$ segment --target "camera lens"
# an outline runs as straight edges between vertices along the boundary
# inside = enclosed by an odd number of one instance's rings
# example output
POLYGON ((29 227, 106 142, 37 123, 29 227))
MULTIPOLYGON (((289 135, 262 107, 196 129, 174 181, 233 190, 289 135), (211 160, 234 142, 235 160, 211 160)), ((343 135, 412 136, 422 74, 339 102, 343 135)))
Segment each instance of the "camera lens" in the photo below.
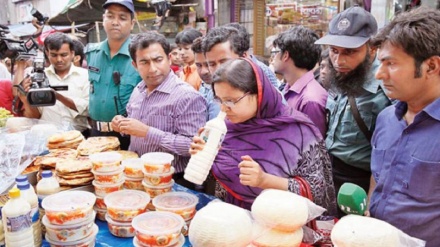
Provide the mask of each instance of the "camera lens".
POLYGON ((29 104, 33 106, 50 106, 55 104, 56 100, 55 92, 51 89, 33 89, 28 92, 27 97, 29 104))

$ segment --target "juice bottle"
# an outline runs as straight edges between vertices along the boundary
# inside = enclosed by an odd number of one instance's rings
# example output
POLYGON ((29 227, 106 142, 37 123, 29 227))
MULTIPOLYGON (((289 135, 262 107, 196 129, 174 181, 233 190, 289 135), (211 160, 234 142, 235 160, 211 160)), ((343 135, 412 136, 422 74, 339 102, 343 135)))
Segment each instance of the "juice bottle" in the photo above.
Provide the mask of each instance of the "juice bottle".
MULTIPOLYGON (((59 183, 55 178, 50 170, 46 170, 41 173, 42 179, 37 183, 36 190, 38 199, 39 207, 39 215, 40 223, 45 213, 44 210, 41 205, 42 200, 46 197, 52 194, 54 194, 60 191, 60 187, 59 183)), ((43 235, 45 233, 45 229, 43 225, 41 225, 42 227, 42 231, 43 235)))
POLYGON ((34 239, 34 243, 35 247, 38 247, 42 245, 42 237, 41 224, 39 218, 39 207, 38 198, 34 190, 30 185, 27 180, 26 181, 17 183, 17 188, 20 189, 21 193, 21 197, 28 202, 31 206, 31 212, 32 226, 34 239))

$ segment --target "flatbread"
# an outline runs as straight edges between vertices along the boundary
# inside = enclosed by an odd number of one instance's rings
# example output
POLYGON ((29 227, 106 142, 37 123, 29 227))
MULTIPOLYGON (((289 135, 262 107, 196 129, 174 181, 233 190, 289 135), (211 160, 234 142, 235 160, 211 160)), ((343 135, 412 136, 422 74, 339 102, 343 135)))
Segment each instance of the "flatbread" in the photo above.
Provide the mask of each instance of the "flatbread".
POLYGON ((69 131, 58 134, 53 135, 48 138, 48 143, 52 144, 65 142, 68 141, 76 139, 81 136, 82 136, 81 132, 77 130, 71 130, 73 131, 69 131))
POLYGON ((35 159, 34 163, 36 166, 50 168, 55 168, 57 163, 58 162, 66 159, 62 158, 61 158, 49 156, 39 156, 35 159))
POLYGON ((94 175, 91 173, 79 173, 65 174, 61 174, 57 172, 56 175, 61 178, 68 180, 80 178, 94 178, 94 175))
POLYGON ((77 149, 77 148, 80 144, 82 142, 85 140, 83 136, 79 136, 78 138, 68 141, 64 142, 54 143, 48 143, 47 146, 49 150, 54 149, 66 148, 77 149))
POLYGON ((68 179, 64 179, 57 176, 54 177, 58 180, 58 181, 60 185, 75 186, 86 185, 91 184, 92 180, 93 182, 94 177, 84 178, 68 179))
POLYGON ((92 168, 92 164, 91 161, 77 160, 63 160, 56 163, 56 171, 62 173, 73 173, 83 171, 88 171, 90 172, 92 168))
POLYGON ((120 145, 119 139, 116 137, 111 136, 108 136, 104 137, 91 137, 89 138, 85 141, 80 144, 77 149, 79 154, 82 155, 88 155, 101 152, 114 150, 118 150, 120 145))
POLYGON ((139 155, 136 153, 132 151, 121 150, 117 150, 119 151, 115 151, 122 155, 122 160, 133 158, 139 158, 139 155))
POLYGON ((78 157, 78 153, 77 150, 69 148, 62 148, 58 149, 53 149, 49 150, 49 154, 45 155, 46 156, 56 157, 61 158, 70 159, 74 159, 78 157))

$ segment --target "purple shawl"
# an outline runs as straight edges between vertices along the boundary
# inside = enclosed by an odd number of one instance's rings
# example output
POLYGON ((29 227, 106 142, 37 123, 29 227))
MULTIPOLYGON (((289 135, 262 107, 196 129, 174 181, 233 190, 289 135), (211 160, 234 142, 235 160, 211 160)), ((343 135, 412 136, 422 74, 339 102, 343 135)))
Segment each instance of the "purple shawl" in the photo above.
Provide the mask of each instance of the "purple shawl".
POLYGON ((256 196, 263 190, 259 188, 242 185, 239 180, 239 170, 238 165, 241 161, 241 156, 248 155, 254 159, 262 168, 265 172, 286 178, 298 175, 303 177, 310 183, 316 204, 326 207, 329 202, 324 201, 335 200, 333 184, 331 178, 331 168, 330 161, 318 129, 313 124, 306 115, 283 104, 282 96, 259 67, 251 61, 246 59, 251 64, 256 75, 258 87, 258 103, 257 116, 245 122, 237 124, 226 121, 228 131, 221 148, 214 162, 212 172, 219 182, 227 191, 226 201, 244 208, 249 209, 256 196), (333 193, 327 193, 327 188, 330 184, 333 193))

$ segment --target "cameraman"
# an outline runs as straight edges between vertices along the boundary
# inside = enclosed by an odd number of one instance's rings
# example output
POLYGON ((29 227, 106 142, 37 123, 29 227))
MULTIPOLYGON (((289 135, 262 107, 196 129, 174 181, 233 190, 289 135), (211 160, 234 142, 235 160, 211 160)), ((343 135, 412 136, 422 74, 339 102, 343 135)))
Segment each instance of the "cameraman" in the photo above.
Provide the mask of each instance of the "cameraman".
MULTIPOLYGON (((26 95, 19 93, 20 100, 23 102, 24 109, 23 116, 31 118, 37 118, 42 120, 49 121, 64 127, 66 124, 70 124, 77 130, 82 132, 87 131, 89 126, 87 121, 88 113, 89 90, 90 84, 87 70, 73 65, 74 51, 74 43, 70 37, 66 34, 57 32, 49 35, 44 42, 44 51, 47 57, 50 62, 50 66, 44 70, 45 73, 51 86, 59 86, 68 85, 68 91, 55 91, 56 99, 56 104, 52 106, 40 107, 32 107, 27 100, 26 95)), ((14 83, 18 84, 23 80, 21 84, 26 93, 31 89, 32 84, 31 77, 26 77, 23 81, 24 70, 26 61, 17 61, 17 72, 14 78, 14 83)))

